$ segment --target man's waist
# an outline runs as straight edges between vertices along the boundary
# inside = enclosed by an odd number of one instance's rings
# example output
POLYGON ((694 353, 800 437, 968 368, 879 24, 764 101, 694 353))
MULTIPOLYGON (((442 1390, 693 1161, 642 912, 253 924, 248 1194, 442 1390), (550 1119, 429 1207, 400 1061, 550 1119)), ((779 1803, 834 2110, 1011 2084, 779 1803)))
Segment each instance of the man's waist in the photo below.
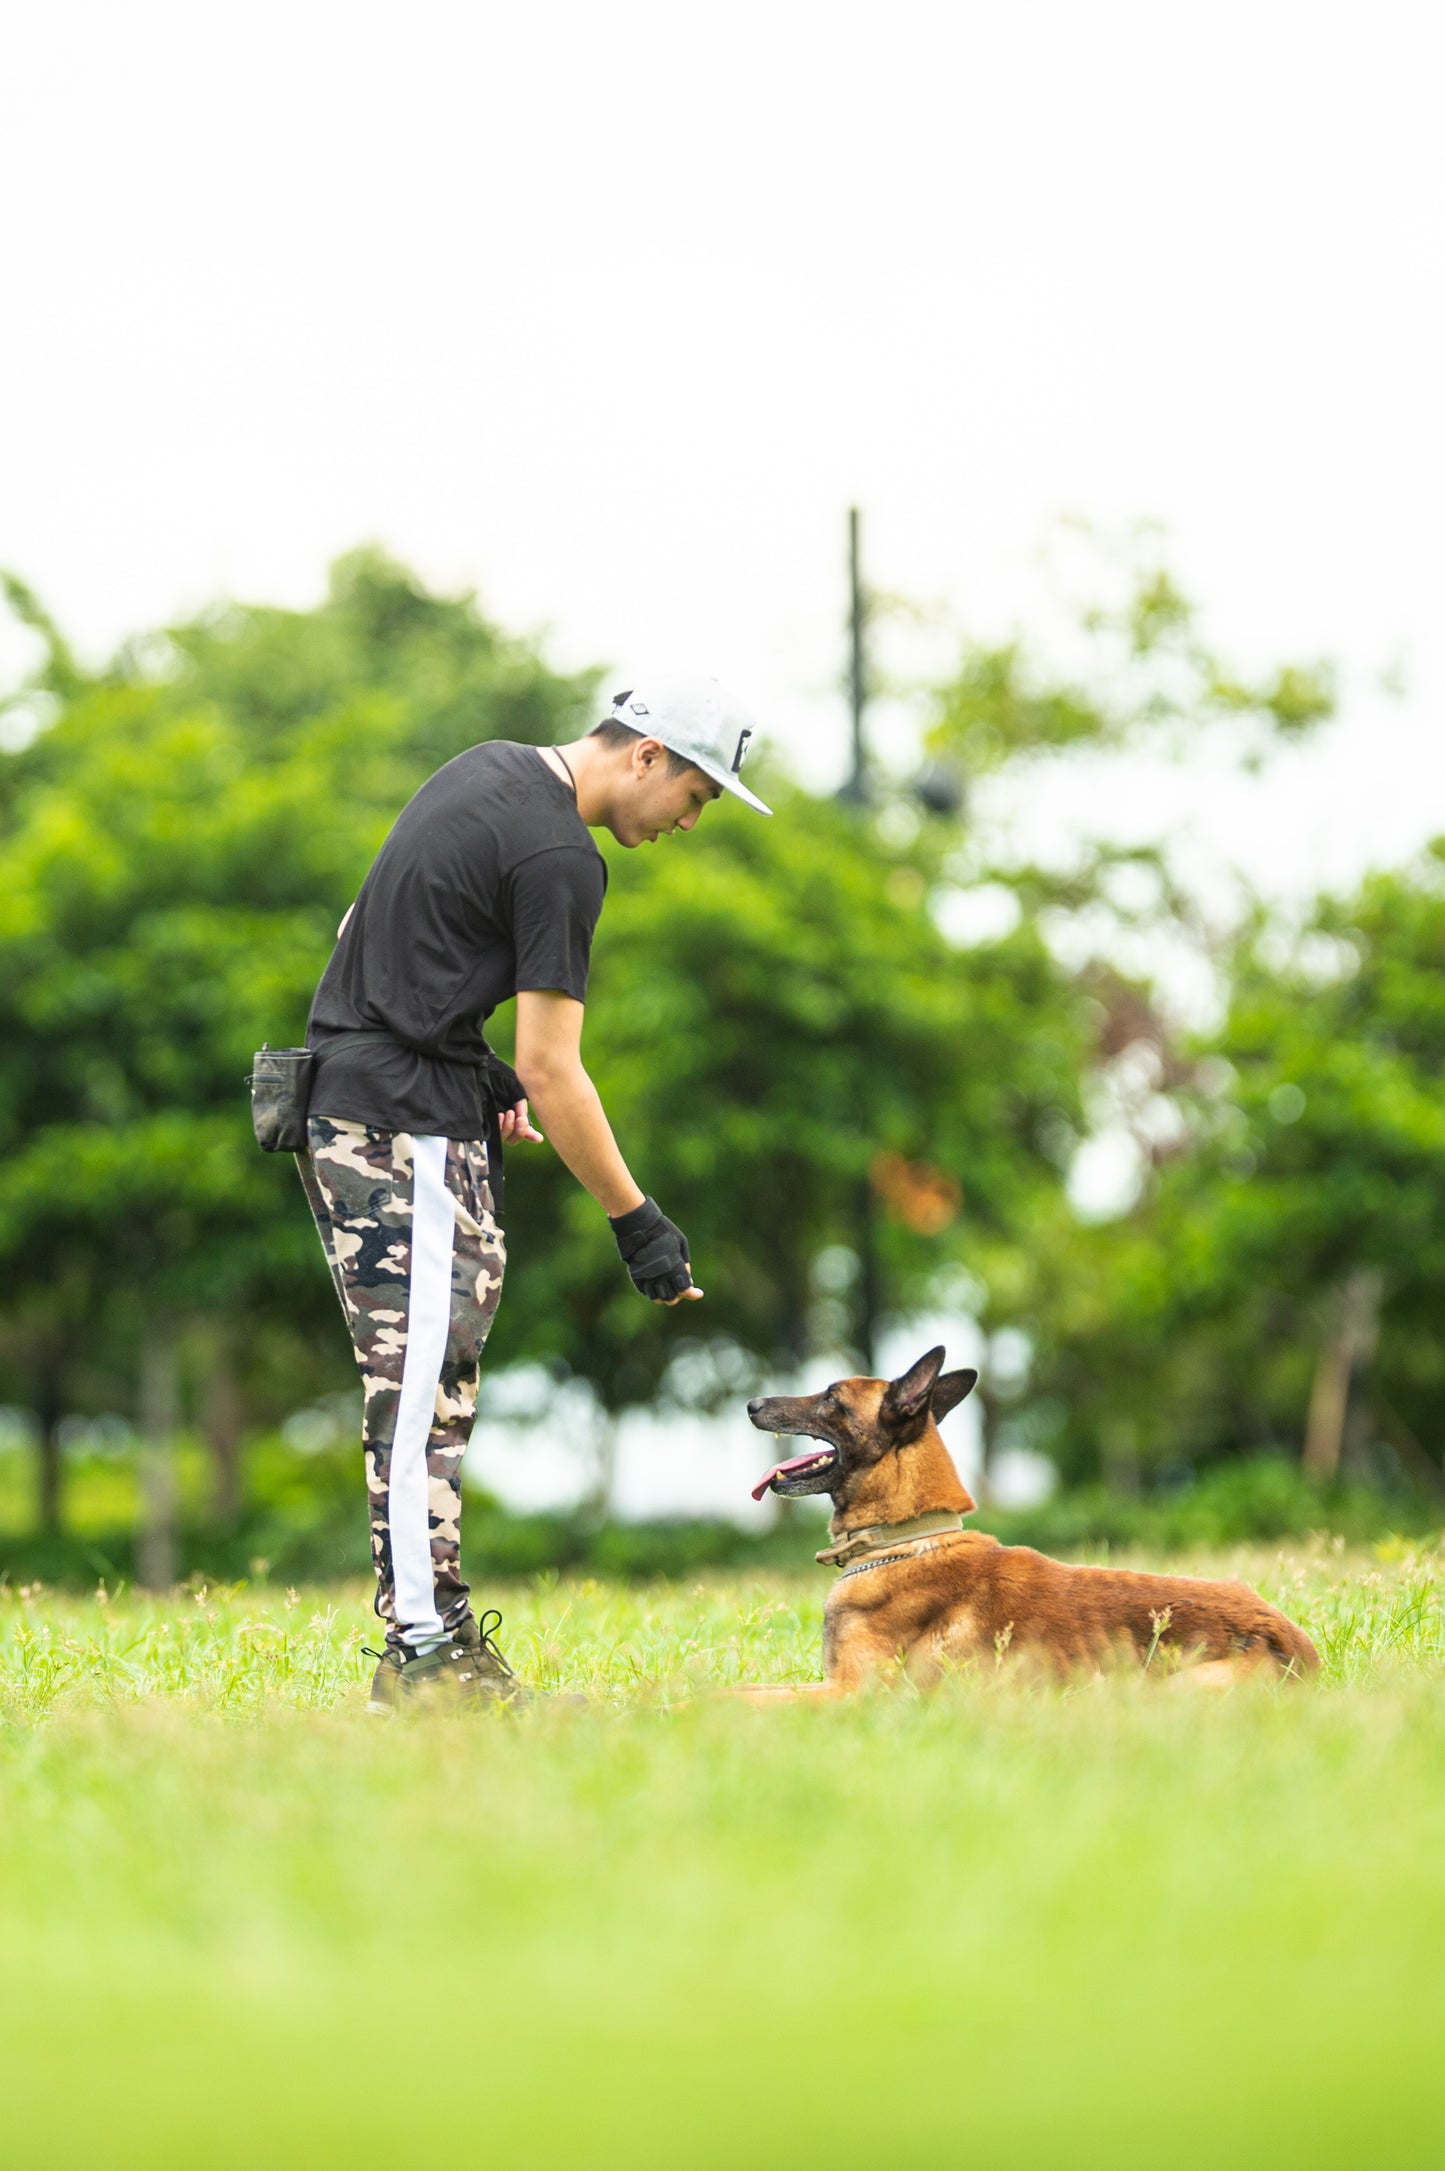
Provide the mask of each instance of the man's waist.
POLYGON ((307 1044, 316 1057, 330 1056, 348 1047, 388 1045, 419 1058, 457 1068, 485 1071, 491 1059, 491 1052, 484 1042, 474 1049, 462 1050, 441 1048, 411 1039, 389 1028, 373 1026, 348 1027, 327 1025, 317 1022, 308 1029, 307 1044))

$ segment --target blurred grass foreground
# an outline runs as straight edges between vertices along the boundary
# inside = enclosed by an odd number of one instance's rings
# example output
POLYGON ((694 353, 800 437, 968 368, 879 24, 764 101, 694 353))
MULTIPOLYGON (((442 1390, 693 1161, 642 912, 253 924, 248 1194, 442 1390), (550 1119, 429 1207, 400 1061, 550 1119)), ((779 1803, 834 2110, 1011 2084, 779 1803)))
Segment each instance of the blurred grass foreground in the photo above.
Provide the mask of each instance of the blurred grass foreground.
POLYGON ((586 1707, 381 1722, 364 1716, 359 1590, 202 1589, 172 1599, 9 1592, 0 1598, 0 1913, 4 1927, 0 2046, 7 2165, 326 2166, 467 2156, 494 2166, 979 2165, 1334 2167, 1435 2165, 1445 2107, 1438 1992, 1445 1919, 1445 1565, 1436 1549, 1352 1553, 1324 1544, 1186 1564, 1247 1575, 1309 1628, 1326 1661, 1318 1688, 1203 1694, 1147 1677, 1048 1691, 991 1671, 963 1675, 929 1700, 887 1690, 844 1707, 749 1708, 709 1693, 736 1681, 814 1678, 824 1578, 758 1574, 673 1587, 545 1578, 504 1594, 508 1647, 534 1683, 583 1690, 586 1707))

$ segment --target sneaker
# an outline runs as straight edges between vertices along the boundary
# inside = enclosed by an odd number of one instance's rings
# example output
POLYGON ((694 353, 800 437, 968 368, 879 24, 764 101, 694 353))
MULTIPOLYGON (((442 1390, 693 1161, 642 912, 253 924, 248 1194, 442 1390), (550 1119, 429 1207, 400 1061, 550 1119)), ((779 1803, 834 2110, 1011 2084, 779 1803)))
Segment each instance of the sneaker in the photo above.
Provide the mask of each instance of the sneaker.
POLYGON ((458 1704, 526 1703, 532 1699, 501 1654, 489 1624, 501 1625, 501 1612, 491 1608, 479 1622, 469 1617, 439 1648, 416 1656, 394 1646, 379 1654, 368 1650, 366 1654, 378 1660, 366 1709, 373 1714, 389 1715, 414 1698, 458 1704))

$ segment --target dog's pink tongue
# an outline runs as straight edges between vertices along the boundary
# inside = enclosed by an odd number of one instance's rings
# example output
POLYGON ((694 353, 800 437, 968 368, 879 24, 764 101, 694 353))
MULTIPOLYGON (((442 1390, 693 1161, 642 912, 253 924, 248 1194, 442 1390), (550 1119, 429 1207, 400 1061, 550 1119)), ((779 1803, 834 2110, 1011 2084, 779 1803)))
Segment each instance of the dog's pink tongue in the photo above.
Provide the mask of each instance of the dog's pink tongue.
POLYGON ((752 1498, 759 1501, 777 1478, 818 1462, 820 1458, 818 1449, 814 1448, 811 1452, 788 1459, 771 1468, 752 1490, 752 1498))

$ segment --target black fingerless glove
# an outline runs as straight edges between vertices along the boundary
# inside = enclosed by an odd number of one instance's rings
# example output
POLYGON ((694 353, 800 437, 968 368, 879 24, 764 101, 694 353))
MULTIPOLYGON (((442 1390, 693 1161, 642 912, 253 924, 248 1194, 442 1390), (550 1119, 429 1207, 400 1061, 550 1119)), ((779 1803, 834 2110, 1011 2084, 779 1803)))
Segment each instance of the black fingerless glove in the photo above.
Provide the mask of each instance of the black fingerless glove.
POLYGON ((526 1091, 515 1070, 493 1051, 489 1049, 487 1053, 485 1075, 488 1092, 499 1111, 510 1110, 527 1098, 526 1091))
POLYGON ((609 1218, 621 1255, 637 1290, 651 1301, 666 1301, 682 1295, 691 1285, 689 1248, 685 1237, 650 1197, 624 1215, 609 1218))

